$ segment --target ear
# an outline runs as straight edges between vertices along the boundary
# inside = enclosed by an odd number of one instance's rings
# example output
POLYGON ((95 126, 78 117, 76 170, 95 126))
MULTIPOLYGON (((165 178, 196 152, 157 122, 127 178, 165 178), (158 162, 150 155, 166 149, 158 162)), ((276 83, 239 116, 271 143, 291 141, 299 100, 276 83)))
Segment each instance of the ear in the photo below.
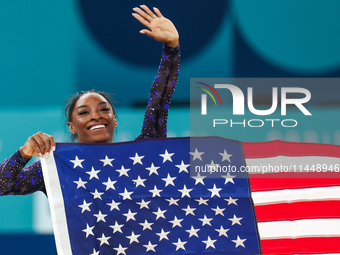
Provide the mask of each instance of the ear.
POLYGON ((116 128, 118 126, 118 122, 116 118, 116 115, 114 115, 114 127, 116 128))
POLYGON ((71 133, 74 134, 76 133, 75 128, 72 122, 68 122, 68 126, 71 133))

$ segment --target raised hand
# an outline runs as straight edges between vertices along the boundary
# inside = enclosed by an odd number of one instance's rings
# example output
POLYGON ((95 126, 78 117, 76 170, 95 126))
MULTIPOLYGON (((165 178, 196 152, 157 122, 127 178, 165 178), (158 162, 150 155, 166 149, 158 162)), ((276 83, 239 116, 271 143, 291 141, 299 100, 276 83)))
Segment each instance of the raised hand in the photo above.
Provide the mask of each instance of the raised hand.
POLYGON ((30 158, 33 156, 44 156, 44 155, 48 156, 51 149, 54 150, 56 145, 55 141, 53 137, 47 134, 40 132, 38 132, 27 139, 27 140, 23 146, 19 148, 19 151, 22 157, 26 158, 30 158))
POLYGON ((142 29, 139 33, 145 34, 150 37, 157 41, 159 41, 170 47, 176 47, 179 42, 179 35, 177 30, 173 23, 168 19, 163 16, 159 10, 160 9, 153 7, 154 13, 145 5, 140 5, 141 8, 136 7, 132 9, 136 12, 131 14, 148 29, 142 29))

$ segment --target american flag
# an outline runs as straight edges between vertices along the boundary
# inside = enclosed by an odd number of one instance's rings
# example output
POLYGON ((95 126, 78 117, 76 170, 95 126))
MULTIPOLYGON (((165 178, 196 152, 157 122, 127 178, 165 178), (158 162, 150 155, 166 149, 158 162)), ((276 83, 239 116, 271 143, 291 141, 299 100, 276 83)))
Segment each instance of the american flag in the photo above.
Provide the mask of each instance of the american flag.
POLYGON ((246 143, 215 137, 207 138, 183 138, 159 139, 104 145, 58 144, 54 155, 42 160, 45 182, 49 199, 58 254, 87 254, 91 255, 108 254, 233 254, 323 254, 340 252, 339 202, 340 194, 337 190, 340 186, 337 177, 340 152, 339 146, 280 142, 246 143), (290 172, 279 171, 268 174, 270 166, 290 167, 290 172), (317 169, 317 164, 328 170, 311 173, 313 166, 317 169), (250 173, 238 171, 247 167, 259 173, 250 173), (292 171, 295 164, 295 169, 304 171, 292 171), (214 173, 206 169, 215 169, 214 173))
POLYGON ((237 180, 225 173, 219 178, 209 178, 206 172, 196 173, 190 177, 190 162, 199 162, 202 166, 209 165, 213 162, 223 165, 230 165, 229 159, 222 161, 225 148, 232 154, 233 164, 240 166, 244 163, 240 142, 216 138, 198 139, 180 138, 178 139, 158 139, 103 145, 58 144, 53 156, 42 160, 46 188, 49 200, 58 254, 80 254, 84 255, 125 254, 260 254, 260 248, 253 206, 250 198, 249 181, 245 173, 238 173, 237 180), (209 156, 204 162, 200 159, 209 156), (192 145, 195 149, 189 150, 192 145))

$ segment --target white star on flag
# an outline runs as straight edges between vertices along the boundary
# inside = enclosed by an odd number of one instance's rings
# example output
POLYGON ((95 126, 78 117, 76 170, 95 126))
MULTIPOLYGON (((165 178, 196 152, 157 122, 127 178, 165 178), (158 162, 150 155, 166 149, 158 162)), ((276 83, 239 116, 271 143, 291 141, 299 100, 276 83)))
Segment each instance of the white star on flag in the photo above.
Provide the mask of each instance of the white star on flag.
POLYGON ((198 171, 197 176, 192 176, 191 178, 195 179, 195 185, 197 185, 198 183, 202 183, 200 184, 205 185, 203 179, 207 177, 205 176, 201 176, 199 172, 198 171))
POLYGON ((151 250, 152 251, 156 252, 154 248, 158 245, 156 244, 153 245, 149 240, 148 245, 142 245, 147 248, 146 251, 147 252, 151 250))
POLYGON ((122 197, 123 195, 123 200, 130 199, 128 200, 132 200, 131 195, 133 192, 134 191, 128 192, 126 188, 125 188, 123 193, 119 193, 122 197))
POLYGON ((182 227, 181 222, 184 220, 182 219, 177 219, 176 215, 175 217, 174 215, 174 220, 170 221, 169 222, 173 224, 172 227, 173 228, 177 226, 182 227))
POLYGON ((215 229, 219 234, 219 236, 225 235, 224 236, 228 237, 229 236, 225 233, 227 232, 231 229, 224 229, 222 225, 221 225, 220 229, 215 229))
POLYGON ((187 173, 188 173, 187 167, 191 165, 189 164, 184 164, 183 160, 181 161, 181 165, 177 165, 175 166, 179 168, 179 173, 183 172, 183 171, 187 173))
POLYGON ((189 233, 189 239, 192 235, 193 236, 199 237, 197 233, 200 229, 194 229, 194 228, 191 224, 191 228, 192 229, 188 230, 185 231, 189 233))
POLYGON ((139 233, 139 235, 135 235, 133 231, 132 232, 130 236, 126 236, 129 240, 130 238, 130 244, 134 242, 139 243, 138 238, 140 235, 139 233))
POLYGON ((236 175, 230 175, 229 171, 227 174, 228 175, 222 175, 223 178, 225 178, 225 183, 223 184, 227 184, 229 182, 233 183, 234 184, 235 184, 233 180, 234 177, 235 179, 236 175))
POLYGON ((105 194, 103 193, 105 192, 101 192, 101 193, 96 190, 98 189, 95 189, 95 192, 89 192, 94 196, 93 199, 97 199, 98 198, 102 200, 101 195, 105 194))
POLYGON ((124 175, 128 177, 130 176, 126 173, 131 169, 125 169, 123 165, 122 164, 121 169, 116 169, 116 171, 120 173, 119 176, 120 178, 123 174, 124 175))
POLYGON ((160 218, 164 218, 165 220, 164 212, 165 214, 166 210, 161 210, 158 206, 158 208, 157 212, 154 212, 152 213, 156 215, 156 220, 160 218))
POLYGON ((164 231, 162 228, 160 233, 157 233, 155 234, 159 236, 159 241, 163 240, 161 239, 165 239, 169 240, 167 236, 170 232, 171 231, 165 232, 164 231))
POLYGON ((135 221, 136 221, 135 217, 134 216, 138 213, 132 213, 130 209, 129 208, 128 213, 123 214, 126 218, 126 222, 127 222, 131 219, 135 221))
POLYGON ((108 240, 112 237, 106 237, 102 232, 102 237, 96 239, 100 241, 100 246, 102 246, 104 244, 110 245, 109 244, 108 240))
POLYGON ((127 248, 122 247, 122 246, 120 243, 118 248, 112 248, 117 251, 117 255, 122 254, 126 255, 125 250, 128 248, 126 247, 127 248))
POLYGON ((78 206, 81 208, 82 208, 82 212, 80 213, 82 213, 86 210, 91 212, 90 208, 88 207, 93 203, 91 202, 92 203, 87 203, 84 198, 83 203, 83 204, 78 206))
POLYGON ((107 206, 108 204, 111 208, 110 209, 111 212, 113 209, 117 209, 119 212, 120 210, 118 206, 118 205, 122 203, 120 202, 115 202, 112 198, 112 202, 111 203, 107 203, 107 206))
POLYGON ((184 185, 183 189, 179 189, 179 190, 182 194, 181 198, 182 196, 182 199, 185 195, 186 196, 190 198, 190 194, 189 193, 194 189, 188 189, 187 190, 186 185, 184 185))
POLYGON ((225 149, 223 153, 219 153, 222 157, 222 162, 226 160, 230 162, 231 163, 230 157, 234 155, 231 154, 228 154, 226 151, 225 149))
POLYGON ((169 206, 174 204, 175 205, 179 206, 178 205, 177 202, 181 199, 173 199, 172 197, 169 199, 164 199, 169 202, 169 206))
POLYGON ((133 165, 134 165, 138 163, 142 165, 143 165, 142 161, 140 160, 142 159, 146 156, 139 156, 136 152, 134 157, 128 157, 133 160, 133 165))
POLYGON ((215 195, 219 197, 220 197, 219 191, 223 190, 221 189, 223 188, 217 188, 215 184, 214 185, 212 189, 208 189, 211 193, 211 198, 215 196, 215 195))
POLYGON ((204 165, 208 166, 208 172, 213 172, 217 171, 219 164, 215 164, 213 160, 212 159, 210 164, 206 164, 204 165))
POLYGON ((210 221, 214 220, 211 218, 207 218, 205 214, 204 217, 204 218, 198 220, 202 221, 202 226, 206 225, 210 225, 211 227, 211 225, 210 221))
POLYGON ((176 185, 172 182, 178 177, 171 177, 169 173, 168 172, 167 178, 162 178, 162 180, 166 182, 165 185, 165 187, 169 185, 169 184, 173 186, 174 186, 176 185))
POLYGON ((77 181, 72 181, 77 184, 77 189, 81 187, 84 187, 82 188, 86 189, 85 184, 88 182, 82 181, 82 180, 79 176, 79 180, 77 181))
POLYGON ((93 231, 92 231, 95 226, 91 227, 87 224, 87 225, 86 229, 82 230, 83 231, 86 233, 86 239, 89 235, 93 235, 94 237, 94 235, 93 231))
POLYGON ((145 187, 144 181, 145 183, 146 179, 140 179, 142 178, 138 175, 137 179, 134 179, 133 182, 135 182, 136 188, 139 186, 141 186, 145 187))
POLYGON ((236 244, 235 247, 236 248, 239 246, 245 247, 244 242, 247 240, 245 239, 241 239, 238 235, 236 240, 230 240, 236 244))
POLYGON ((216 249, 214 245, 214 243, 218 240, 211 240, 210 236, 207 237, 209 238, 205 241, 201 241, 206 244, 206 248, 204 249, 208 249, 210 247, 214 248, 215 249, 216 249))
POLYGON ((124 225, 124 224, 119 225, 117 221, 115 221, 115 225, 108 226, 113 229, 113 233, 114 233, 118 232, 123 233, 121 229, 124 225))
POLYGON ((208 205, 207 202, 210 200, 208 199, 203 199, 201 196, 200 199, 195 199, 195 202, 196 200, 199 204, 199 205, 203 204, 208 205))
POLYGON ((201 157, 202 154, 204 154, 204 152, 200 152, 196 149, 198 148, 195 148, 195 152, 189 152, 193 157, 192 161, 193 161, 197 159, 201 160, 202 161, 203 161, 201 157))
POLYGON ((140 209, 145 208, 150 209, 148 206, 148 204, 152 201, 145 202, 143 198, 141 202, 136 202, 139 206, 140 204, 140 209))
POLYGON ((91 180, 93 178, 99 179, 97 174, 102 170, 95 170, 93 166, 91 169, 91 171, 85 172, 90 175, 89 180, 91 180))
POLYGON ((175 155, 173 154, 175 153, 168 153, 168 152, 166 149, 164 154, 159 154, 162 158, 163 156, 163 163, 167 161, 173 162, 172 161, 171 156, 175 155))
POLYGON ((145 168, 150 171, 149 174, 149 176, 154 173, 154 174, 158 175, 158 174, 157 170, 161 167, 155 167, 153 163, 152 162, 151 167, 145 168))
POLYGON ((195 208, 191 208, 188 204, 186 209, 184 208, 181 209, 186 212, 185 216, 189 215, 187 214, 193 214, 191 215, 195 216, 194 211, 197 209, 195 208))
POLYGON ((74 164, 73 169, 74 169, 79 166, 79 167, 83 168, 82 164, 81 163, 86 160, 84 159, 79 159, 77 155, 75 158, 75 160, 69 160, 74 164))
POLYGON ((228 218, 228 221, 229 219, 232 223, 232 226, 236 224, 241 225, 240 221, 242 218, 243 217, 237 218, 238 217, 234 214, 233 218, 228 218))
POLYGON ((139 223, 142 227, 143 225, 143 232, 145 229, 149 229, 152 230, 151 225, 155 224, 154 223, 150 223, 145 219, 144 223, 139 223))
POLYGON ((180 238, 178 238, 178 241, 171 244, 174 244, 176 247, 176 251, 180 249, 186 250, 185 249, 184 245, 188 242, 187 241, 183 242, 182 242, 180 238))
POLYGON ((108 157, 106 154, 105 159, 100 159, 101 162, 103 162, 103 166, 110 165, 112 168, 113 166, 111 162, 116 159, 112 158, 113 159, 108 158, 108 157))
POLYGON ((110 189, 110 188, 114 190, 115 190, 114 184, 118 181, 111 181, 110 177, 108 177, 108 181, 107 182, 103 182, 103 185, 107 186, 106 187, 106 191, 110 189))
POLYGON ((100 210, 99 209, 99 213, 97 214, 95 214, 93 215, 97 218, 97 222, 101 221, 106 222, 105 217, 108 215, 106 214, 102 214, 100 210))
POLYGON ((212 210, 215 211, 215 215, 221 214, 220 215, 224 216, 223 211, 227 209, 223 208, 225 209, 219 208, 219 206, 216 206, 218 207, 214 209, 213 207, 212 210))
POLYGON ((149 192, 151 192, 153 194, 152 197, 157 197, 155 196, 161 197, 160 193, 164 190, 161 190, 157 189, 156 185, 154 185, 154 189, 153 190, 149 190, 149 192))
POLYGON ((229 199, 223 199, 228 202, 228 205, 233 204, 237 205, 236 201, 239 199, 234 199, 230 196, 229 195, 229 199))

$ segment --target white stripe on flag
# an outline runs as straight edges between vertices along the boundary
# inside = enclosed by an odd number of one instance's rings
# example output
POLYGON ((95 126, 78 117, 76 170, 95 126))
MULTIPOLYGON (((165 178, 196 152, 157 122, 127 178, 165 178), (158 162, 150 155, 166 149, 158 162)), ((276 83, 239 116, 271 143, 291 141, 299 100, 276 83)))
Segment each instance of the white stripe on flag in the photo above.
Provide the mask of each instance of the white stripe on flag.
POLYGON ((291 202, 308 201, 332 200, 340 200, 340 187, 336 186, 334 187, 327 187, 311 188, 295 189, 291 189, 271 191, 267 191, 253 192, 252 197, 255 205, 261 205, 281 203, 291 202))
POLYGON ((269 239, 299 238, 304 237, 340 237, 340 219, 303 219, 305 220, 287 221, 278 221, 258 223, 259 233, 262 240, 269 239))
POLYGON ((290 172, 312 172, 340 172, 340 162, 339 158, 334 157, 318 156, 301 156, 297 157, 291 156, 275 156, 277 157, 261 158, 246 158, 246 162, 247 166, 249 166, 251 171, 248 173, 267 173, 274 172, 274 173, 287 171, 290 170, 290 172))
POLYGON ((51 215, 53 225, 54 233, 58 255, 72 255, 72 253, 68 231, 66 218, 63 198, 58 175, 54 158, 53 152, 51 150, 51 154, 47 157, 41 157, 41 163, 43 172, 44 182, 49 185, 45 185, 50 205, 51 215))

